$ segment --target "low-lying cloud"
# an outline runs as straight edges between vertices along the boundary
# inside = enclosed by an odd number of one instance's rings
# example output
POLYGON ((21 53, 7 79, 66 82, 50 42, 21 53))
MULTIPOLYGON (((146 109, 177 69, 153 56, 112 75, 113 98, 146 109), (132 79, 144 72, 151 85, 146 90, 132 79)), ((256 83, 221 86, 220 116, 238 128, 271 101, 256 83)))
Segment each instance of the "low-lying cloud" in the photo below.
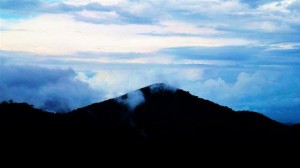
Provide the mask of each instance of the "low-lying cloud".
POLYGON ((139 105, 145 101, 143 93, 139 91, 131 92, 134 90, 156 83, 166 83, 167 85, 158 84, 151 87, 152 92, 156 92, 165 89, 176 92, 176 88, 180 88, 198 96, 235 109, 236 110, 250 110, 260 112, 279 121, 286 122, 300 122, 300 114, 298 110, 300 107, 300 80, 297 76, 300 72, 292 68, 282 67, 241 68, 237 68, 203 67, 185 67, 181 66, 173 67, 145 67, 135 66, 119 68, 105 68, 101 70, 83 71, 77 71, 70 69, 51 69, 28 66, 16 66, 2 65, 0 68, 0 101, 7 100, 13 100, 17 102, 27 102, 35 106, 49 111, 64 112, 93 103, 116 97, 128 93, 127 97, 118 98, 116 101, 128 106, 129 110, 133 110, 139 105))
POLYGON ((66 112, 71 110, 77 108, 87 105, 93 102, 101 100, 101 91, 93 89, 86 83, 75 78, 77 75, 74 70, 70 69, 49 69, 37 67, 27 66, 14 66, 2 65, 0 68, 0 101, 4 101, 11 100, 18 102, 26 102, 34 105, 35 107, 50 111, 57 112, 66 112))
MULTIPOLYGON (((151 87, 153 92, 157 92, 161 89, 176 90, 177 87, 190 92, 190 93, 198 96, 232 108, 236 110, 250 110, 260 112, 279 121, 286 122, 300 122, 300 114, 298 110, 300 107, 299 91, 300 85, 300 81, 297 77, 298 71, 291 68, 284 67, 248 68, 239 69, 239 68, 201 67, 187 68, 183 67, 171 68, 162 68, 152 67, 150 71, 148 68, 131 70, 127 69, 117 70, 101 70, 92 77, 83 79, 94 88, 100 88, 105 91, 103 95, 106 99, 116 97, 136 89, 156 83, 166 83, 167 85, 155 85, 151 87), (173 86, 176 88, 170 87, 164 88, 168 85, 173 86)), ((124 104, 131 104, 124 100, 124 104)), ((142 97, 140 93, 137 97, 142 97)), ((132 99, 136 101, 141 99, 132 99)), ((131 109, 135 108, 134 104, 131 109)))
POLYGON ((120 103, 125 105, 130 109, 128 110, 132 111, 139 105, 145 102, 145 99, 143 94, 140 90, 136 90, 136 91, 128 93, 127 95, 126 93, 126 96, 116 98, 115 100, 120 103))

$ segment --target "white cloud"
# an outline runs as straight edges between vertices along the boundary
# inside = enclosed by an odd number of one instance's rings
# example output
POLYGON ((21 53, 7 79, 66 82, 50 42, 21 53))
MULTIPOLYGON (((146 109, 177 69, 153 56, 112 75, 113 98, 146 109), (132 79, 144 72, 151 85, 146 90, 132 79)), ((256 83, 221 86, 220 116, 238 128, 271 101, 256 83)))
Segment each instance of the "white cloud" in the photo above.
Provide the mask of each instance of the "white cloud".
POLYGON ((186 81, 187 80, 194 81, 202 79, 203 73, 204 73, 202 69, 196 68, 198 69, 194 68, 188 68, 186 69, 185 69, 181 71, 178 72, 178 75, 181 76, 185 76, 186 81))
POLYGON ((137 90, 132 92, 131 92, 126 95, 126 97, 119 97, 115 99, 117 102, 125 105, 128 106, 129 110, 133 111, 136 107, 146 101, 145 100, 143 93, 139 90, 137 90))
POLYGON ((112 19, 114 20, 119 18, 119 15, 115 12, 111 11, 107 12, 99 11, 94 11, 82 10, 84 11, 77 12, 78 16, 90 19, 106 20, 110 20, 112 19))
POLYGON ((126 93, 151 84, 158 83, 165 83, 175 87, 179 87, 182 81, 194 82, 202 79, 203 74, 203 70, 200 68, 164 68, 154 67, 149 69, 145 68, 141 68, 137 69, 133 68, 129 68, 118 70, 114 69, 110 70, 101 70, 97 71, 93 77, 87 77, 85 74, 81 73, 78 79, 82 80, 88 83, 91 87, 95 89, 100 88, 107 92, 102 96, 106 99, 113 98, 121 95, 126 93))
POLYGON ((222 34, 223 32, 217 30, 211 27, 201 27, 191 23, 181 21, 177 21, 165 20, 167 21, 163 21, 159 24, 163 25, 160 27, 154 27, 153 25, 153 30, 149 31, 149 33, 167 34, 168 33, 178 33, 196 35, 209 35, 222 34))
MULTIPOLYGON (((53 11, 41 12, 38 16, 24 19, 17 22, 4 19, 2 27, 11 31, 1 31, 1 44, 0 49, 4 50, 21 51, 54 55, 75 53, 78 52, 120 52, 124 53, 128 52, 151 53, 164 48, 194 46, 206 46, 251 45, 260 41, 258 36, 256 41, 243 38, 244 33, 235 33, 230 29, 237 29, 262 33, 279 32, 297 32, 294 25, 299 25, 299 12, 297 13, 294 6, 298 1, 286 0, 279 2, 273 2, 264 4, 259 7, 254 9, 243 3, 237 0, 230 0, 226 1, 216 0, 197 0, 178 1, 174 0, 162 1, 151 0, 143 1, 113 0, 115 1, 95 0, 76 0, 74 1, 63 1, 69 4, 78 5, 75 11, 59 9, 59 11, 53 11), (105 10, 90 10, 85 5, 93 3, 97 2, 105 6, 105 10), (293 10, 289 9, 293 5, 293 10)), ((272 36, 268 39, 272 40, 272 36)))
POLYGON ((128 1, 126 0, 63 0, 65 3, 75 5, 84 5, 90 3, 100 3, 102 5, 108 6, 113 5, 117 5, 128 1))
POLYGON ((280 43, 276 44, 273 44, 269 46, 266 50, 268 51, 279 50, 289 50, 296 49, 300 48, 300 43, 280 43))
POLYGON ((250 22, 246 24, 246 29, 257 30, 255 31, 270 32, 290 32, 293 30, 286 25, 275 22, 267 21, 262 21, 260 22, 250 22))
POLYGON ((265 4, 259 7, 259 10, 266 11, 264 10, 274 12, 291 13, 289 12, 291 11, 287 8, 295 2, 297 1, 295 0, 280 0, 282 1, 278 1, 265 4))
POLYGON ((138 52, 142 53, 153 52, 165 48, 173 47, 196 46, 217 46, 240 45, 247 45, 253 43, 253 41, 237 38, 220 38, 198 37, 166 36, 159 36, 141 35, 153 32, 194 33, 201 33, 206 34, 209 32, 214 34, 213 30, 202 29, 188 25, 186 29, 184 24, 177 28, 171 29, 170 24, 166 27, 158 25, 138 25, 134 24, 120 25, 115 25, 93 24, 75 21, 70 15, 47 14, 28 20, 21 20, 10 27, 11 31, 5 31, 1 32, 2 39, 1 50, 23 51, 46 54, 67 54, 86 51, 93 52, 138 52), (16 31, 21 29, 25 31, 16 31))

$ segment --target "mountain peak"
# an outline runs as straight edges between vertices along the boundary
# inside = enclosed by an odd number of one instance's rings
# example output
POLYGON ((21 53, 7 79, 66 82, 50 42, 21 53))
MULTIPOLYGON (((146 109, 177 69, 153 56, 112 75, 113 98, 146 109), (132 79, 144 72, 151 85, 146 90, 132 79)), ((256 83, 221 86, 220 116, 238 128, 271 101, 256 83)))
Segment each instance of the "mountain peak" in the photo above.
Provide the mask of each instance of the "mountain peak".
POLYGON ((163 83, 156 83, 140 89, 133 91, 119 97, 116 97, 114 100, 121 104, 125 105, 132 111, 139 105, 146 102, 145 101, 150 97, 154 95, 158 96, 160 94, 164 92, 173 93, 178 89, 176 88, 163 83))
MULTIPOLYGON (((178 91, 178 89, 172 86, 168 85, 164 83, 155 83, 157 84, 153 84, 143 89, 150 89, 150 90, 151 93, 155 93, 163 91, 168 91, 175 92, 177 89, 178 91)), ((141 90, 143 90, 142 88, 141 90)))
POLYGON ((164 83, 155 83, 148 86, 151 87, 159 87, 157 86, 161 87, 165 87, 168 86, 166 87, 171 86, 164 83))

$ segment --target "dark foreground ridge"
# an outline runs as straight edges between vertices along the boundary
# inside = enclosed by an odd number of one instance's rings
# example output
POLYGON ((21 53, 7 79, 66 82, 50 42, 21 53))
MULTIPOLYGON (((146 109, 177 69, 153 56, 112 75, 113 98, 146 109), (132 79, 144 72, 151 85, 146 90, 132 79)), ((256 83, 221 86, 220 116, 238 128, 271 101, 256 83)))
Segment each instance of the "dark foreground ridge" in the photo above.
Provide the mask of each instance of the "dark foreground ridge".
POLYGON ((1 137, 5 137, 6 141, 16 140, 23 143, 28 142, 60 142, 58 143, 69 142, 86 143, 96 145, 116 144, 120 145, 125 144, 193 144, 201 145, 210 144, 242 144, 246 145, 257 144, 283 144, 287 143, 292 144, 296 144, 300 142, 300 129, 299 125, 288 126, 275 121, 259 113, 246 111, 236 112, 231 109, 197 97, 185 91, 173 88, 164 84, 155 84, 117 98, 94 104, 73 111, 69 113, 61 114, 48 113, 34 108, 26 103, 14 103, 3 102, 0 106, 0 121, 1 137))

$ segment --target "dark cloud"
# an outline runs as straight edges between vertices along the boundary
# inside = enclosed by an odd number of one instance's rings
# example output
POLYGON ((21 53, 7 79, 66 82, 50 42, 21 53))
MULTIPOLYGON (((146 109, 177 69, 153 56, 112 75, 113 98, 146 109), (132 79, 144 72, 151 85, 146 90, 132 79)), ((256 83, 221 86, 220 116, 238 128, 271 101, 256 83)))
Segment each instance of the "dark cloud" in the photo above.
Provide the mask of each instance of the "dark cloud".
POLYGON ((101 100, 101 96, 100 92, 92 89, 88 84, 76 79, 76 73, 71 69, 50 69, 28 66, 14 66, 2 65, 0 68, 0 91, 1 95, 0 97, 0 101, 7 100, 13 100, 19 102, 27 102, 34 105, 39 108, 42 108, 46 110, 60 112, 64 112, 87 105, 93 102, 101 100))

